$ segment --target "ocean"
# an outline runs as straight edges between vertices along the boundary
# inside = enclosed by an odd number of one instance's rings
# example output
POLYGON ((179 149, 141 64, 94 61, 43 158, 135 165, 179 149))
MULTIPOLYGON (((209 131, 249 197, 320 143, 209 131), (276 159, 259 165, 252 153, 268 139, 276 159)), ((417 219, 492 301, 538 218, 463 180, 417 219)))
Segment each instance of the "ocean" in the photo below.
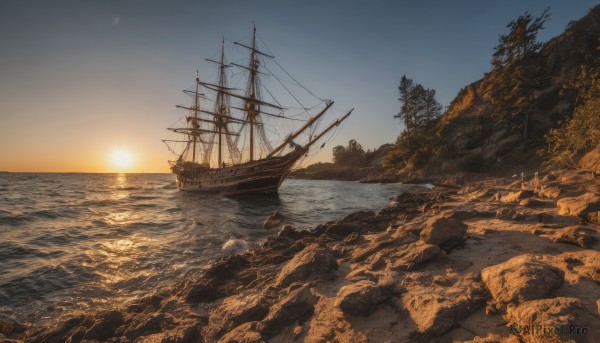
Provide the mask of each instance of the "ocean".
POLYGON ((388 205, 392 196, 401 193, 406 186, 399 184, 365 184, 343 181, 285 180, 277 196, 229 198, 214 194, 177 191, 171 174, 104 174, 0 173, 0 320, 39 324, 58 321, 70 316, 118 307, 123 303, 184 279, 198 276, 213 261, 228 254, 238 253, 261 244, 277 230, 265 230, 261 225, 269 213, 277 210, 287 218, 286 222, 303 229, 310 229, 319 224, 339 219, 356 210, 377 210, 388 205))

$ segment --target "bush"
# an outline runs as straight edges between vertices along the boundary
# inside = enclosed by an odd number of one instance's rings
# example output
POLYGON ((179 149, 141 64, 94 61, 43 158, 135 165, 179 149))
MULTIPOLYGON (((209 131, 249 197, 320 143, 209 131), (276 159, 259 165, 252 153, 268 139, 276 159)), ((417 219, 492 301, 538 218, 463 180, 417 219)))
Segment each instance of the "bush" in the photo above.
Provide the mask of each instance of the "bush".
POLYGON ((576 83, 575 88, 579 90, 579 95, 576 107, 572 117, 564 123, 557 129, 552 129, 545 137, 548 147, 539 152, 545 158, 547 163, 560 167, 574 167, 576 163, 577 159, 594 148, 600 146, 600 73, 598 70, 589 72, 586 68, 582 68, 582 74, 576 83))

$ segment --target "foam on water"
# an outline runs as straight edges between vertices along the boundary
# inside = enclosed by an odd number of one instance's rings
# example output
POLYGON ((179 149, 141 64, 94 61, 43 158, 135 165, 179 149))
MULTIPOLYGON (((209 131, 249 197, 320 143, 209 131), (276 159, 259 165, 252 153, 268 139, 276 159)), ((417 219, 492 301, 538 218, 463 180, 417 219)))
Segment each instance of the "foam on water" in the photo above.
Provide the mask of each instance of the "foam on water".
POLYGON ((248 242, 242 239, 232 238, 231 238, 223 244, 222 249, 224 251, 229 254, 236 253, 234 254, 242 253, 247 250, 248 250, 250 246, 249 246, 248 242))
POLYGON ((286 180, 277 197, 260 197, 228 198, 212 194, 181 192, 176 189, 172 174, 36 174, 2 173, 0 177, 0 319, 24 322, 55 321, 74 314, 116 307, 131 299, 148 294, 159 288, 199 274, 213 261, 223 256, 242 252, 260 244, 274 232, 263 229, 262 222, 267 214, 277 210, 288 218, 287 222, 303 229, 310 229, 321 223, 341 218, 355 210, 379 209, 387 205, 389 197, 401 192, 403 185, 362 184, 353 182, 286 180))

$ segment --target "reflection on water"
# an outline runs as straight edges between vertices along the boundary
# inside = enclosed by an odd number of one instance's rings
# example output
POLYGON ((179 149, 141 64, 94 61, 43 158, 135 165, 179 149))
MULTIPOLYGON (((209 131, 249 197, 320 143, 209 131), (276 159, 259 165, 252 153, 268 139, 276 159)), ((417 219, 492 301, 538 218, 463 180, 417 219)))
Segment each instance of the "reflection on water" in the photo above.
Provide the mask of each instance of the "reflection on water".
POLYGON ((350 182, 286 180, 277 197, 224 197, 213 194, 181 192, 176 189, 172 176, 167 174, 19 174, 0 174, 0 282, 0 319, 24 321, 57 320, 66 315, 122 305, 126 301, 201 273, 210 262, 226 254, 238 253, 261 243, 273 232, 262 228, 262 222, 268 213, 278 210, 294 225, 309 229, 320 223, 341 218, 354 210, 381 208, 389 202, 389 198, 402 190, 400 185, 368 185, 350 182))

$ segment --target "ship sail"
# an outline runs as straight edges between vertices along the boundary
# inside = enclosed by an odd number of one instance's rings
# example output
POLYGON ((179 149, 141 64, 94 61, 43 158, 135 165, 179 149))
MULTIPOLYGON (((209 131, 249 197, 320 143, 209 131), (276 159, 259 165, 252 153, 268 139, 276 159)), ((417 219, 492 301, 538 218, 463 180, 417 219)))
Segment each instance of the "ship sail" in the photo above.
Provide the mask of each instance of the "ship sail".
POLYGON ((176 105, 178 109, 186 111, 184 125, 168 129, 184 138, 164 140, 169 150, 178 157, 170 163, 171 169, 176 176, 178 188, 184 190, 218 191, 228 194, 255 192, 276 192, 292 167, 308 153, 312 145, 347 118, 353 110, 349 111, 322 130, 316 131, 322 119, 332 106, 334 101, 320 99, 301 85, 274 60, 274 56, 258 49, 256 31, 254 27, 250 44, 237 42, 233 44, 248 52, 247 64, 228 63, 225 57, 225 39, 221 43, 220 57, 205 60, 217 66, 217 76, 214 82, 201 80, 197 70, 193 90, 183 91, 192 97, 192 105, 176 105), (295 84, 324 103, 324 107, 314 115, 309 114, 311 107, 304 106, 297 96, 290 91, 290 84, 295 84), (262 82, 263 77, 276 81, 300 107, 284 106, 262 82), (231 74, 242 75, 246 75, 245 88, 229 87, 231 74), (276 65, 293 81, 283 80, 271 73, 268 63, 276 65), (171 144, 180 144, 180 149, 174 148, 171 144), (239 71, 234 73, 230 72, 230 67, 239 71), (282 133, 277 130, 287 131, 282 133))

